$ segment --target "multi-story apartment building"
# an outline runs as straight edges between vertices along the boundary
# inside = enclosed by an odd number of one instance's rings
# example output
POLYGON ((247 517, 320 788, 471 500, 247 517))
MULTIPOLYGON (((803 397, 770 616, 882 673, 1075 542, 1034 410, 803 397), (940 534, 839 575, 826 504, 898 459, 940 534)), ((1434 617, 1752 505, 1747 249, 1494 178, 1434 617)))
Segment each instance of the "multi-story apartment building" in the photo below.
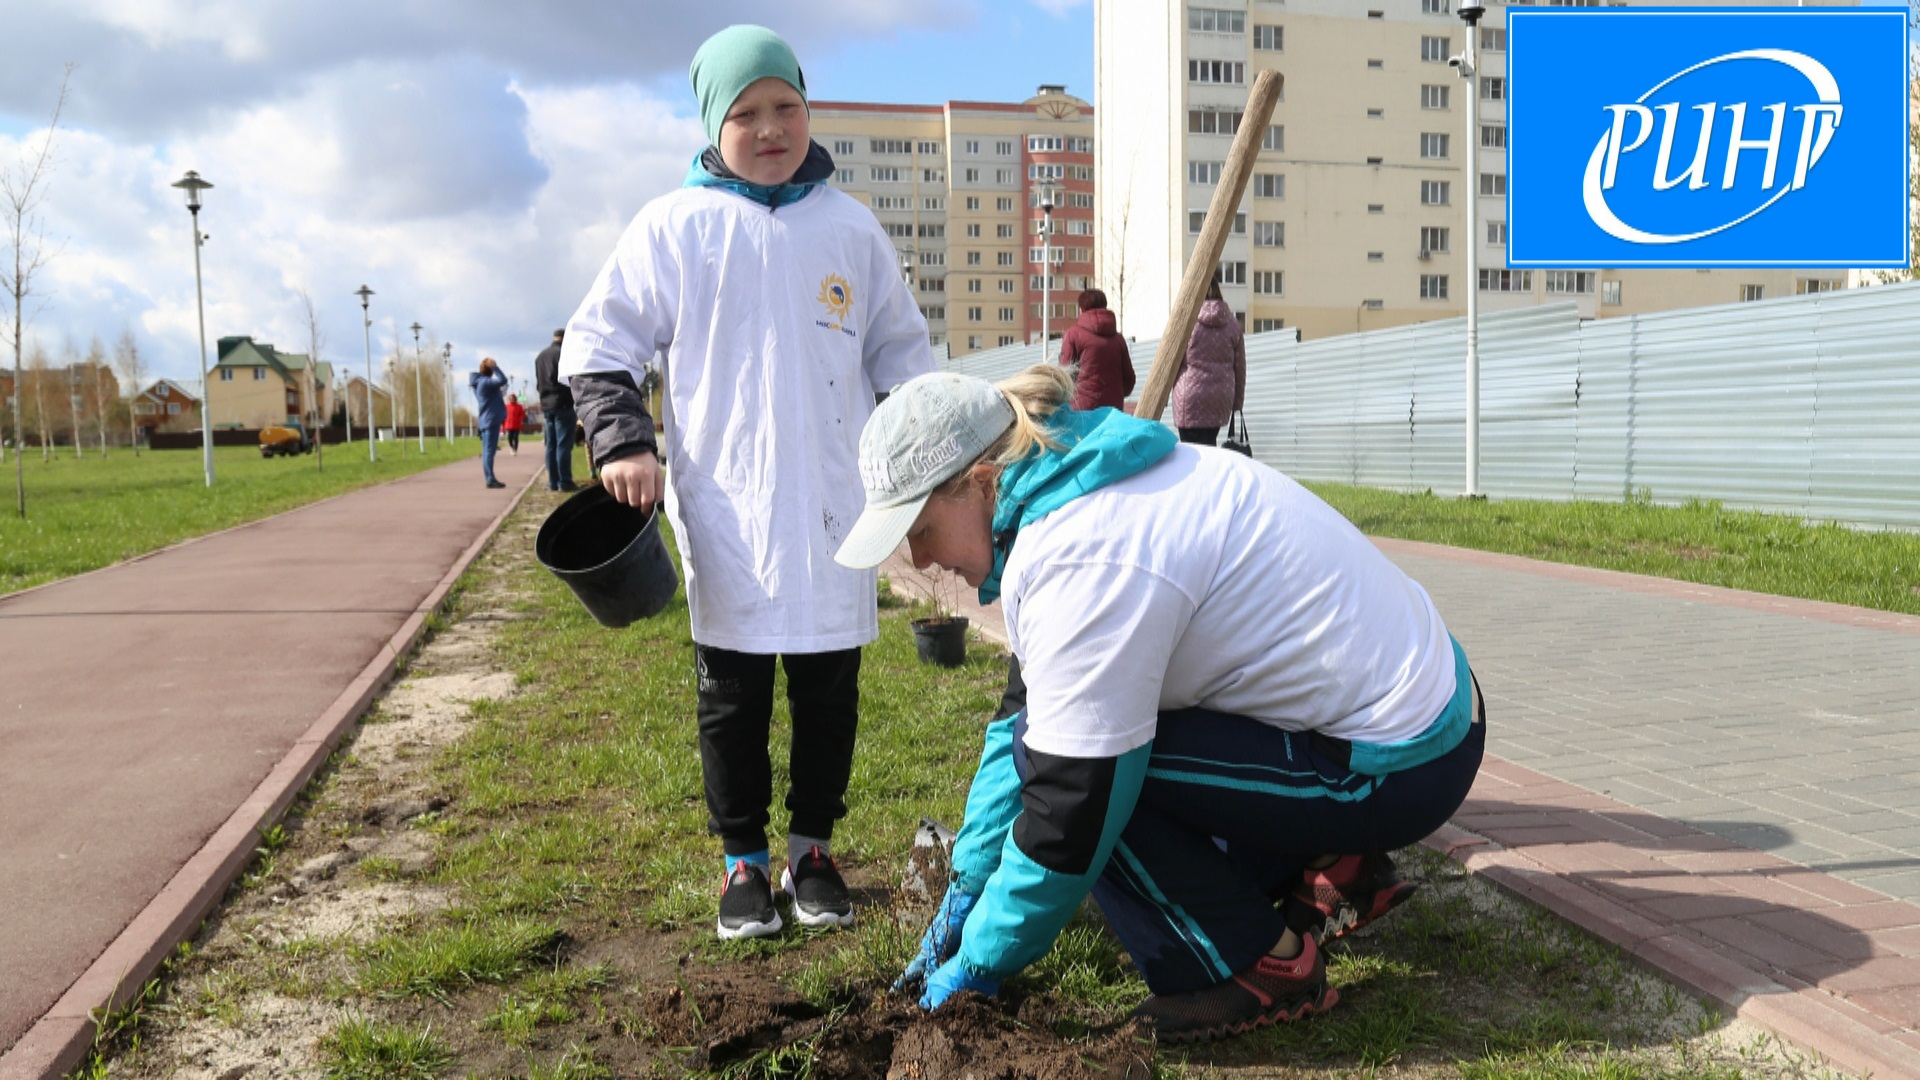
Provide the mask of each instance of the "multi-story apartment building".
POLYGON ((1095 262, 1093 108, 1051 84, 1020 104, 958 101, 926 106, 815 101, 811 106, 812 135, 833 157, 837 171, 831 183, 870 206, 892 239, 927 320, 932 343, 953 355, 1038 339, 1044 325, 1056 338, 1072 322, 1076 292, 1099 281, 1095 262), (1046 196, 1053 196, 1052 235, 1043 237, 1046 196), (1043 277, 1043 257, 1053 262, 1051 283, 1043 277), (1054 309, 1050 320, 1043 311, 1043 297, 1054 309))
MULTIPOLYGON (((1471 83, 1448 60, 1465 50, 1467 27, 1457 15, 1458 0, 1141 0, 1095 7, 1099 263, 1117 284, 1113 301, 1127 334, 1160 335, 1235 135, 1256 73, 1271 68, 1285 75, 1285 89, 1262 139, 1258 161, 1219 266, 1224 295, 1251 332, 1292 327, 1313 338, 1464 314, 1467 288, 1478 286, 1483 312, 1573 299, 1586 317, 1603 317, 1772 297, 1840 287, 1845 272, 1777 270, 1506 269, 1506 2, 1489 2, 1478 29, 1478 69, 1471 83), (1469 93, 1480 97, 1477 132, 1464 131, 1469 93), (1467 244, 1478 245, 1478 282, 1466 282, 1467 244), (1464 221, 1467 185, 1479 193, 1476 221, 1464 221), (1467 175, 1467 138, 1478 142, 1476 175, 1467 175)), ((1599 0, 1552 0, 1556 6, 1599 6, 1599 0)), ((1702 0, 1701 6, 1735 6, 1752 0, 1702 0)))

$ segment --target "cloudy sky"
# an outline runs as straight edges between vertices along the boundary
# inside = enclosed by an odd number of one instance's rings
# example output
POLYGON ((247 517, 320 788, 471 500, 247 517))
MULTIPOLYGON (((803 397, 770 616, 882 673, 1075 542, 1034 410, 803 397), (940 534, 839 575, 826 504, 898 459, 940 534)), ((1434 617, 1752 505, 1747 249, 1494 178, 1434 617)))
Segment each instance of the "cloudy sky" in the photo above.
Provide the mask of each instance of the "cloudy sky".
POLYGON ((1091 0, 731 0, 719 5, 647 0, 338 0, 325 4, 266 4, 251 0, 62 0, 23 5, 7 17, 7 62, 0 65, 0 168, 40 145, 66 64, 74 65, 40 225, 56 256, 33 284, 28 333, 60 364, 62 349, 134 331, 154 376, 199 380, 190 219, 172 182, 192 168, 214 184, 201 213, 208 339, 241 333, 304 353, 308 337, 299 292, 309 290, 323 326, 325 359, 365 363, 357 287, 371 286, 375 360, 423 323, 423 338, 453 342, 459 370, 491 354, 514 376, 531 380, 533 355, 569 316, 629 219, 648 200, 676 186, 703 138, 685 72, 697 45, 733 21, 769 24, 794 43, 815 98, 864 101, 1023 100, 1045 81, 1092 100, 1091 0))

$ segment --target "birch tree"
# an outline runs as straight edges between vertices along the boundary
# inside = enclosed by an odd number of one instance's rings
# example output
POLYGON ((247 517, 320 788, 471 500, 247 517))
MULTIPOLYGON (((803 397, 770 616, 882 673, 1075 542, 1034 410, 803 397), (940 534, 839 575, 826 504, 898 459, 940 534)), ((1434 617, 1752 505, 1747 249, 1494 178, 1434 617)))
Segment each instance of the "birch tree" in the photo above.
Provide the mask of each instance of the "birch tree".
POLYGON ((114 366, 127 387, 130 443, 136 458, 140 453, 138 421, 135 405, 143 388, 145 364, 132 330, 130 326, 124 328, 114 347, 114 366))
MULTIPOLYGON (((0 258, 0 287, 13 301, 12 337, 15 381, 17 387, 23 374, 22 351, 25 323, 24 302, 32 293, 33 279, 58 252, 47 249, 40 210, 54 163, 52 154, 58 123, 67 95, 73 65, 65 68, 45 136, 23 142, 15 161, 0 165, 0 214, 5 216, 4 228, 8 249, 0 258)), ((16 503, 18 516, 25 517, 24 470, 21 457, 16 453, 16 503)), ((14 427, 20 431, 20 393, 15 394, 14 427)))

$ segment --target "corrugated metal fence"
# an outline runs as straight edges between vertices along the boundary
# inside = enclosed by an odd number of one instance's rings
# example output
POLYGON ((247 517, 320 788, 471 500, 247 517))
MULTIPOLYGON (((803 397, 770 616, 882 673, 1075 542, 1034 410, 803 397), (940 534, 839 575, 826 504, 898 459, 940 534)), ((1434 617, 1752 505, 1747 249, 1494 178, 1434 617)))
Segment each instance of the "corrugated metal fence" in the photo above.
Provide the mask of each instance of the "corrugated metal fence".
MULTIPOLYGON (((1620 500, 1641 493, 1668 505, 1695 498, 1823 520, 1920 528, 1920 282, 1581 323, 1571 302, 1481 317, 1481 488, 1493 498, 1620 500)), ((1246 414, 1257 458, 1296 478, 1455 494, 1464 487, 1464 318, 1300 343, 1292 330, 1249 336, 1246 414)), ((996 380, 1040 360, 1037 344, 978 352, 947 363, 946 368, 996 380)), ((1129 342, 1143 387, 1157 341, 1129 342)))

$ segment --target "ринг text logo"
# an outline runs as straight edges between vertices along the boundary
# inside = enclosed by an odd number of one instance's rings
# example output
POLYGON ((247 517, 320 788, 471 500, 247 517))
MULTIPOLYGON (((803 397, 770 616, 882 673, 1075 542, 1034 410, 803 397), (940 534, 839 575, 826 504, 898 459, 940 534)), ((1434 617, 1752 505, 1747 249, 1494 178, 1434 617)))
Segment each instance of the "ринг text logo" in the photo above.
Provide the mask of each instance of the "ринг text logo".
POLYGON ((1509 265, 1517 267, 1736 266, 1905 266, 1908 246, 1906 73, 1903 18, 1897 10, 1829 9, 1686 9, 1510 10, 1507 106, 1509 265))

